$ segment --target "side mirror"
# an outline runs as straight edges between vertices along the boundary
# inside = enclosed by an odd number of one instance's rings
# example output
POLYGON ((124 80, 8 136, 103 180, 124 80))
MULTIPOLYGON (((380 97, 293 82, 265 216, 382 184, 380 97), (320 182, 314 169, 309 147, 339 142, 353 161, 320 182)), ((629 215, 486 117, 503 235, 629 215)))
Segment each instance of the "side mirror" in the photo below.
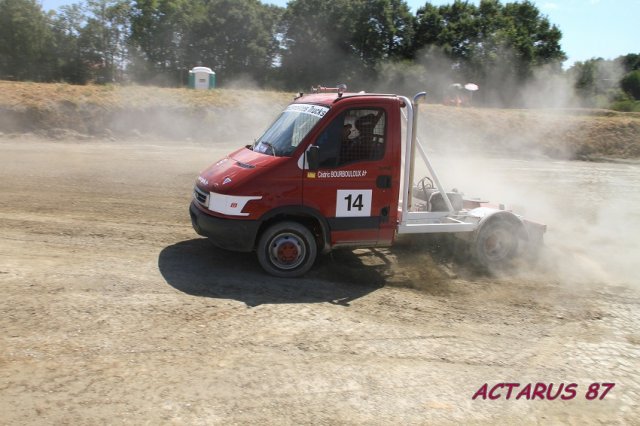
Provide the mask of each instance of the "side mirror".
POLYGON ((305 153, 306 157, 306 161, 308 168, 308 170, 315 171, 319 169, 319 151, 320 147, 315 145, 311 145, 305 153))

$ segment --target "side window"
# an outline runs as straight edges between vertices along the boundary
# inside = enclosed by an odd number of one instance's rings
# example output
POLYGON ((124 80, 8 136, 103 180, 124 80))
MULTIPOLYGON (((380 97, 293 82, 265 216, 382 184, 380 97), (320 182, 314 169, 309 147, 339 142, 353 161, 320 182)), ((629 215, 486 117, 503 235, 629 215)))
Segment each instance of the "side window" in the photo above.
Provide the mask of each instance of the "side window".
POLYGON ((383 109, 352 109, 347 111, 334 119, 318 138, 316 143, 320 148, 320 168, 331 168, 354 162, 365 161, 375 161, 383 158, 386 144, 386 115, 383 109))
POLYGON ((319 164, 320 168, 335 168, 338 164, 341 146, 341 142, 343 138, 343 132, 344 114, 342 114, 335 118, 320 135, 316 141, 316 145, 320 147, 319 152, 319 164))

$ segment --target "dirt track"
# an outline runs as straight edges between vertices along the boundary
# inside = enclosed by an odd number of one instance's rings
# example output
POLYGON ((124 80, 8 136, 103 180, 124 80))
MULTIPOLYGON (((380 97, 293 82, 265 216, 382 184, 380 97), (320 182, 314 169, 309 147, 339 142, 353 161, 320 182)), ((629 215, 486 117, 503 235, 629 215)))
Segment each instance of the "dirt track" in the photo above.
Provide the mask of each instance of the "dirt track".
POLYGON ((325 424, 344 423, 391 424, 555 422, 572 423, 638 423, 640 392, 640 291, 635 287, 596 284, 577 287, 529 273, 526 278, 483 278, 438 266, 428 254, 407 243, 392 250, 337 252, 320 260, 308 278, 286 281, 264 275, 252 254, 234 254, 215 249, 191 230, 187 209, 196 172, 228 151, 228 146, 95 142, 75 143, 5 139, 0 142, 0 424, 325 424), (577 383, 577 396, 570 400, 471 400, 475 392, 486 383, 577 383), (617 385, 603 400, 587 401, 584 396, 591 382, 613 382, 617 385))

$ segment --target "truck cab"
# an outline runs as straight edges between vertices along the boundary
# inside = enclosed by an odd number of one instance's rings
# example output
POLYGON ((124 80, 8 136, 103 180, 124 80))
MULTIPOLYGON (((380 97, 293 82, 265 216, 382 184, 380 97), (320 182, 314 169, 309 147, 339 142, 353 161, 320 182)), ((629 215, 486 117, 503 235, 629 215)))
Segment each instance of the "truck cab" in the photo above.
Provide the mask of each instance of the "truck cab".
MULTIPOLYGON (((481 216, 458 211, 462 206, 454 208, 449 197, 440 196, 440 204, 445 206, 445 212, 410 212, 413 195, 413 160, 415 156, 415 129, 413 117, 414 103, 402 96, 386 94, 346 93, 339 88, 296 98, 254 144, 240 148, 203 170, 196 180, 190 210, 192 225, 197 233, 208 238, 220 248, 238 251, 256 251, 259 263, 270 274, 283 277, 295 277, 303 274, 311 268, 318 254, 339 247, 391 246, 398 233, 435 232, 473 232, 483 220, 495 213, 484 210, 481 216), (407 143, 402 142, 402 108, 408 110, 407 143), (403 169, 403 144, 407 164, 403 169)), ((436 178, 437 190, 431 191, 430 197, 445 193, 436 178)))
POLYGON ((198 176, 190 209, 193 227, 201 235, 209 237, 215 245, 228 250, 249 251, 257 249, 260 262, 272 274, 282 276, 300 275, 311 267, 318 251, 325 252, 340 246, 369 246, 390 245, 394 240, 398 215, 401 151, 401 99, 393 95, 320 93, 299 97, 287 107, 267 130, 254 144, 243 147, 210 166, 198 176))

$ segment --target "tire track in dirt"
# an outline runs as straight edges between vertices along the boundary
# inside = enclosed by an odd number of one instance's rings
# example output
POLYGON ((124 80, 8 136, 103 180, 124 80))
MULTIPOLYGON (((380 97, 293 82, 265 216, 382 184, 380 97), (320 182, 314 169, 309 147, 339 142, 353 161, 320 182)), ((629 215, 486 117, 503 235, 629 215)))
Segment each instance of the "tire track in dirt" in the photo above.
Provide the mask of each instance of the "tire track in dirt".
POLYGON ((495 278, 472 276, 415 247, 337 252, 321 260, 307 277, 295 281, 268 277, 260 270, 253 254, 229 253, 214 248, 191 231, 187 210, 193 177, 199 168, 220 155, 206 147, 174 145, 157 148, 116 143, 75 144, 0 140, 0 291, 0 326, 5 331, 0 338, 0 424, 186 423, 197 424, 225 423, 304 424, 362 423, 583 422, 634 421, 640 387, 638 368, 638 291, 632 288, 595 285, 576 289, 561 282, 529 276, 495 278), (605 401, 471 401, 471 397, 484 382, 578 382, 581 388, 593 381, 616 381, 618 385, 605 401), (20 194, 42 194, 46 196, 25 197, 20 194))

